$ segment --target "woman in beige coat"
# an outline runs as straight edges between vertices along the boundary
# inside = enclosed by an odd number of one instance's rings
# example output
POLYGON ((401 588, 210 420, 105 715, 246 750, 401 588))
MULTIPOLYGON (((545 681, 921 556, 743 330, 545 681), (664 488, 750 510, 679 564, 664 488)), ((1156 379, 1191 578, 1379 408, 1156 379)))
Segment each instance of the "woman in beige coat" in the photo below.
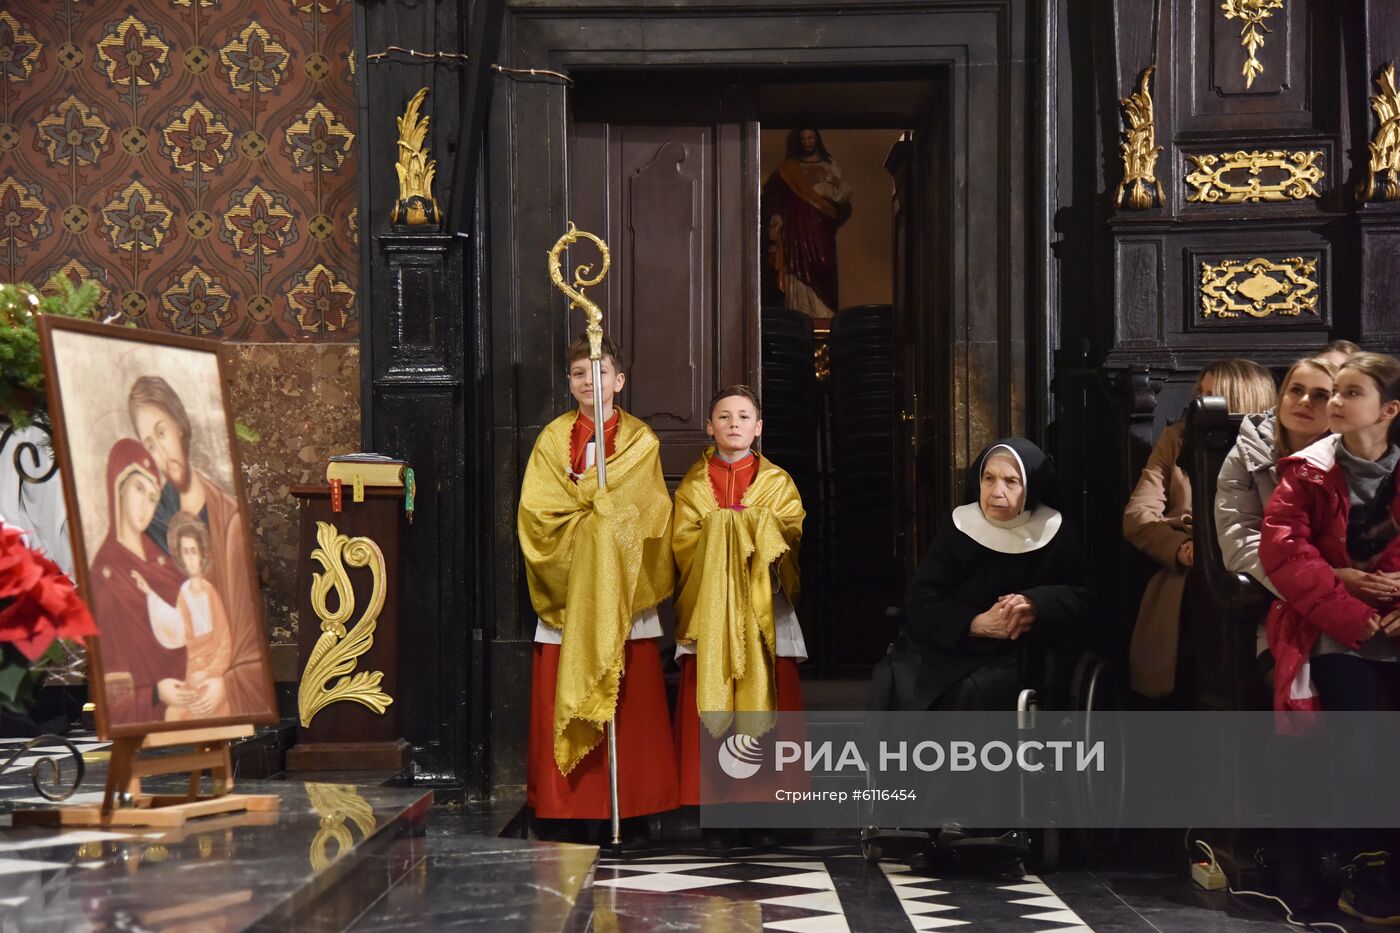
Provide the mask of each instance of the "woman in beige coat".
MULTIPOLYGON (((1157 441, 1124 510, 1123 531, 1127 540, 1161 565, 1145 589, 1132 636, 1129 663, 1131 688, 1147 697, 1163 697, 1175 687, 1181 607, 1186 575, 1194 561, 1192 541, 1191 489, 1188 477, 1176 463, 1182 447, 1184 422, 1179 421, 1166 427, 1157 441)), ((1268 371, 1250 360, 1231 359, 1215 362, 1201 371, 1191 398, 1207 395, 1223 396, 1232 412, 1255 413, 1273 407, 1276 387, 1268 371)))

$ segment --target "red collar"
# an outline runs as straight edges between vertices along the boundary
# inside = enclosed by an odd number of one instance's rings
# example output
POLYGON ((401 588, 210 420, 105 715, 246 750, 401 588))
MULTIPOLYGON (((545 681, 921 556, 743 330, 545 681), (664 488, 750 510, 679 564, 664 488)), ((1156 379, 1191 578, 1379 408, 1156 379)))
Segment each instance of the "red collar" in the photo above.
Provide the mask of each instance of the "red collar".
POLYGON ((733 462, 727 461, 717 451, 710 457, 710 464, 714 467, 730 472, 747 469, 756 464, 757 454, 751 450, 745 457, 733 462))

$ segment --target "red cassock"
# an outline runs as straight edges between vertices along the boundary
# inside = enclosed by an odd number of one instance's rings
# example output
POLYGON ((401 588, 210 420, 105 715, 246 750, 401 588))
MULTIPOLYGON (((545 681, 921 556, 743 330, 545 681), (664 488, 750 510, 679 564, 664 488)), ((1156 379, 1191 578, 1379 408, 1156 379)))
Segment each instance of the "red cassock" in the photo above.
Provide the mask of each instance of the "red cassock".
MULTIPOLYGON (((681 679, 674 722, 680 778, 680 805, 700 805, 701 789, 699 756, 702 725, 697 711, 695 657, 691 654, 679 657, 681 679)), ((747 457, 730 464, 717 455, 712 456, 709 463, 709 479, 720 508, 733 508, 739 505, 757 471, 759 457, 751 452, 747 457)), ((775 666, 777 708, 781 712, 801 712, 803 708, 797 659, 778 657, 775 666)))
MULTIPOLYGON (((675 759, 670 753, 673 743, 657 639, 627 640, 617 710, 618 773, 620 818, 627 818, 669 810, 678 806, 678 784, 675 759)), ((553 753, 554 712, 560 645, 536 642, 533 647, 530 729, 527 757, 527 802, 539 818, 609 819, 610 815, 607 741, 594 748, 567 776, 560 774, 553 753)), ((570 437, 570 468, 574 474, 584 473, 588 443, 594 439, 594 423, 580 412, 570 437)), ((608 457, 614 455, 618 420, 616 413, 603 427, 608 457)))

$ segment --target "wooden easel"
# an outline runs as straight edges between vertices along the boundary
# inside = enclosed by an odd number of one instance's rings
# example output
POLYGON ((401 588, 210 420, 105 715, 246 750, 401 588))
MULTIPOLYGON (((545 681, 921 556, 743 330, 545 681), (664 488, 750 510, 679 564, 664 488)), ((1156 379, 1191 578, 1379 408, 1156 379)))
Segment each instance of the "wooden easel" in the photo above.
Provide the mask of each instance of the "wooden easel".
POLYGON ((233 780, 229 741, 253 734, 250 724, 166 732, 114 739, 102 806, 72 806, 13 812, 13 826, 144 826, 179 827, 192 818, 243 811, 268 812, 277 810, 278 796, 232 794, 233 780), (141 778, 187 772, 190 776, 187 794, 142 795, 141 778), (192 745, 194 750, 142 757, 142 751, 192 745), (215 791, 207 796, 200 793, 201 778, 207 770, 215 791), (127 795, 130 799, 122 806, 121 795, 127 795))

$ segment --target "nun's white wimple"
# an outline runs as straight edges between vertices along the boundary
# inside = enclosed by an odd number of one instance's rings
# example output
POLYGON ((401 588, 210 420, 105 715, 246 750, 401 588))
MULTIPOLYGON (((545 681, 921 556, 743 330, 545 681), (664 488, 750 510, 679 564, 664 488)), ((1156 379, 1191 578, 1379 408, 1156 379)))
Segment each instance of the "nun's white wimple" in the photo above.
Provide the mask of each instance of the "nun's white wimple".
MULTIPOLYGON (((1061 525, 1063 516, 1056 510, 1042 504, 1031 511, 1024 509, 1013 519, 1001 521, 988 518, 981 509, 980 496, 978 501, 953 509, 954 526, 979 544, 998 553, 1015 554, 1033 552, 1051 542, 1061 525)), ((1027 496, 1029 496, 1029 477, 1023 461, 1015 449, 1000 443, 989 449, 979 465, 979 475, 992 455, 1004 452, 1014 458, 1027 496)))

